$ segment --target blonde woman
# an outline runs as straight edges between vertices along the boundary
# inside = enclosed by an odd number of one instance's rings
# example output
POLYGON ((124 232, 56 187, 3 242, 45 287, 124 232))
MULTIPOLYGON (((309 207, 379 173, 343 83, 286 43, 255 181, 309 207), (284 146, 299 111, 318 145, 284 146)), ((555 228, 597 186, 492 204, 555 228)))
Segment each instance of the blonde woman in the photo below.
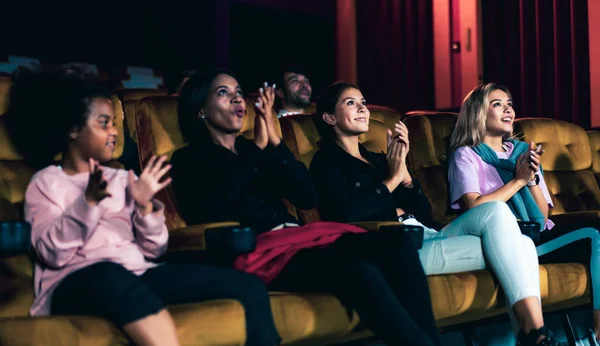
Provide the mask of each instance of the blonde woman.
POLYGON ((571 261, 581 259, 590 262, 594 302, 593 301, 596 339, 600 341, 600 263, 600 233, 598 232, 600 220, 558 228, 548 217, 548 210, 554 206, 544 180, 540 157, 543 153, 541 146, 536 147, 534 143, 525 143, 512 138, 513 124, 515 117, 510 91, 504 86, 491 83, 476 88, 467 95, 463 102, 450 144, 453 153, 449 163, 448 175, 450 187, 451 208, 465 211, 487 202, 494 201, 506 202, 516 217, 521 220, 539 222, 540 232, 536 238, 537 251, 542 263, 571 261), (590 240, 592 244, 591 255, 588 244, 590 240))

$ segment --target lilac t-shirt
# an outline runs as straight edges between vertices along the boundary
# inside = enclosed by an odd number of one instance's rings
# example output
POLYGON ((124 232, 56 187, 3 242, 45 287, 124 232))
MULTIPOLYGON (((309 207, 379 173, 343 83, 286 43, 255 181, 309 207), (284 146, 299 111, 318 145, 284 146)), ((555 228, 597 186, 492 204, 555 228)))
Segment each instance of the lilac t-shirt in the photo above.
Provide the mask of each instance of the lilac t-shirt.
MULTIPOLYGON (((460 210, 459 201, 465 193, 477 193, 481 195, 486 195, 495 191, 504 185, 502 180, 495 167, 486 163, 470 147, 464 146, 456 150, 449 163, 448 176, 450 187, 450 194, 451 208, 460 210)), ((538 172, 537 174, 540 179, 540 187, 550 209, 553 204, 543 176, 538 172)), ((508 142, 507 144, 508 148, 507 152, 496 152, 499 159, 508 159, 512 153, 514 146, 508 142)), ((545 229, 551 229, 555 225, 549 218, 545 225, 545 229)))

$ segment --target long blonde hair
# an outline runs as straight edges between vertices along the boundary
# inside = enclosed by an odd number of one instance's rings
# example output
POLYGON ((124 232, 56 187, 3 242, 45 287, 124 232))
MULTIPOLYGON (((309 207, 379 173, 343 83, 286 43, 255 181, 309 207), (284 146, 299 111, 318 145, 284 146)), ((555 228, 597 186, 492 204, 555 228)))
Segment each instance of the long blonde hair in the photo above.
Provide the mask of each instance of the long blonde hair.
POLYGON ((477 87, 470 92, 463 101, 455 127, 450 140, 450 147, 452 152, 460 147, 465 146, 474 147, 482 142, 486 133, 486 122, 489 105, 489 95, 496 90, 502 90, 512 99, 510 91, 504 86, 493 83, 490 83, 477 87))

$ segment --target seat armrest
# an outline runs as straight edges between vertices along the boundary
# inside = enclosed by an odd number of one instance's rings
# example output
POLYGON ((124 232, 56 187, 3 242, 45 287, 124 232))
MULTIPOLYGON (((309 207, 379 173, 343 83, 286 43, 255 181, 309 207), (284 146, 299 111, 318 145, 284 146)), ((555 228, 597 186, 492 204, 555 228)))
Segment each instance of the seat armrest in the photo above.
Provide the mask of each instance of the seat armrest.
POLYGON ((400 222, 396 221, 385 221, 383 222, 363 222, 351 223, 354 225, 361 228, 365 229, 370 232, 404 232, 407 237, 412 241, 417 249, 421 249, 423 245, 424 239, 424 230, 422 226, 406 225, 400 222))
POLYGON ((348 223, 350 224, 364 229, 370 232, 377 231, 379 231, 382 226, 395 226, 402 225, 402 223, 397 221, 373 221, 371 222, 358 222, 348 223))
POLYGON ((537 243, 539 241, 540 237, 540 231, 541 227, 540 223, 533 221, 527 221, 517 220, 518 224, 522 234, 530 238, 535 242, 537 243))
POLYGON ((0 198, 0 222, 9 221, 19 221, 19 213, 17 209, 8 199, 4 198, 0 198))
POLYGON ((556 227, 562 227, 582 223, 588 221, 592 221, 600 219, 600 211, 580 211, 578 212, 569 212, 550 216, 550 220, 552 220, 556 225, 556 227))
POLYGON ((220 222, 216 223, 211 223, 194 225, 172 230, 169 231, 169 239, 167 252, 186 251, 202 251, 206 250, 206 245, 205 232, 210 229, 213 230, 226 230, 233 226, 239 226, 239 222, 220 222))

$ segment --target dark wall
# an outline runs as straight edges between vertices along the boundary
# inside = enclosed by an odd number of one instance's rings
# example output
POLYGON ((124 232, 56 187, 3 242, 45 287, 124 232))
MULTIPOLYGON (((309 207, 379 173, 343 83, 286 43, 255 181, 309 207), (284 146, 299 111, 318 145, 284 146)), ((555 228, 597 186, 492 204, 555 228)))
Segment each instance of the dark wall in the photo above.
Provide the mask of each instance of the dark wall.
POLYGON ((245 89, 251 91, 266 79, 271 79, 273 67, 285 61, 303 62, 311 72, 316 86, 332 82, 334 75, 335 46, 334 42, 335 0, 193 0, 148 1, 138 0, 74 1, 10 0, 9 4, 1 6, 10 15, 3 15, 4 37, 0 49, 0 61, 7 60, 8 54, 36 58, 46 63, 82 62, 96 64, 100 69, 116 75, 122 74, 127 66, 141 66, 154 68, 159 75, 191 68, 228 67, 234 69, 245 89))
POLYGON ((125 0, 115 1, 85 1, 77 3, 33 0, 21 1, 15 0, 7 5, 9 15, 3 15, 4 37, 2 47, 6 55, 19 55, 37 58, 48 63, 76 61, 93 63, 103 67, 115 68, 129 65, 146 66, 161 69, 169 67, 179 68, 207 64, 214 64, 214 54, 204 54, 214 51, 214 18, 213 1, 186 1, 177 0, 169 2, 169 6, 165 6, 165 2, 125 0))
MULTIPOLYGON (((272 82, 278 66, 283 63, 301 63, 307 69, 313 85, 313 94, 317 94, 323 87, 333 82, 335 77, 335 9, 333 1, 324 1, 311 3, 314 7, 306 7, 294 10, 283 9, 284 1, 276 6, 272 4, 265 4, 257 0, 246 0, 231 5, 231 66, 239 76, 242 85, 247 91, 254 91, 265 79, 272 82)), ((312 5, 309 0, 304 6, 312 5)))

